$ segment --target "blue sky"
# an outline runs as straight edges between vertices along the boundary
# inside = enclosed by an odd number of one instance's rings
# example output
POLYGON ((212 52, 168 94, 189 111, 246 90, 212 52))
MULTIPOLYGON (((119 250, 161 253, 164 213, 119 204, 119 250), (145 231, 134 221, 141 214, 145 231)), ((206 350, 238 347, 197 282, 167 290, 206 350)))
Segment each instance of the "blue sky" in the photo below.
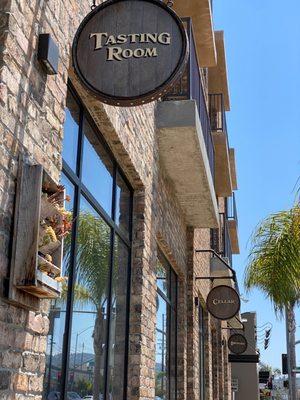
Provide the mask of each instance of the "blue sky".
MULTIPOLYGON (((231 146, 236 148, 239 188, 237 195, 239 218, 239 227, 241 254, 233 259, 241 283, 248 252, 247 242, 253 230, 259 221, 268 214, 291 206, 295 198, 294 188, 300 173, 300 0, 291 0, 284 2, 280 0, 213 0, 215 30, 225 30, 228 72, 231 98, 231 110, 227 115, 229 138, 231 146)), ((276 320, 272 306, 259 291, 254 291, 248 296, 249 302, 243 304, 242 311, 257 311, 259 326, 269 321, 274 323, 270 345, 267 351, 261 350, 261 360, 281 369, 281 353, 286 351, 284 322, 276 320)), ((297 324, 300 325, 300 313, 297 309, 297 324)), ((300 348, 296 359, 300 366, 300 348)), ((300 327, 296 338, 300 339, 300 327)))

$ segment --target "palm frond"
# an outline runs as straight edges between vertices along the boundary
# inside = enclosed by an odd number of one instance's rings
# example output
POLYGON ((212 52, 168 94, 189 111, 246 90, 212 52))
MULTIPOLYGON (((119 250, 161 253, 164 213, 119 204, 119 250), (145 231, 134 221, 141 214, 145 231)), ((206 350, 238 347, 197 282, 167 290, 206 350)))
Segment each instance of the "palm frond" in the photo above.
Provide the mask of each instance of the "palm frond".
POLYGON ((252 237, 251 244, 252 244, 245 273, 245 284, 247 291, 254 287, 263 291, 272 302, 276 311, 281 312, 288 303, 298 301, 300 292, 300 208, 297 203, 291 210, 283 211, 273 214, 264 220, 256 229, 252 237))
MULTIPOLYGON (((76 263, 76 285, 82 288, 80 293, 84 289, 89 293, 89 297, 95 305, 102 303, 103 297, 107 297, 109 275, 110 269, 109 265, 110 257, 110 248, 111 230, 101 218, 89 212, 83 211, 80 214, 78 224, 76 263)), ((71 246, 71 237, 67 237, 64 244, 64 256, 65 264, 69 265, 71 246)))

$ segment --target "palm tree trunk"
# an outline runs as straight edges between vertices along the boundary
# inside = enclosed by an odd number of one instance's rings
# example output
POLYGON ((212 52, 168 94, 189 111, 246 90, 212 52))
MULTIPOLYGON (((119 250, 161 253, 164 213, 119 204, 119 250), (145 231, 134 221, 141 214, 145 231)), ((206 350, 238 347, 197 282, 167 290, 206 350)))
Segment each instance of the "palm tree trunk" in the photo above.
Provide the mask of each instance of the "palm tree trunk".
POLYGON ((296 367, 296 362, 295 339, 295 335, 296 327, 294 309, 294 304, 292 303, 286 306, 286 329, 287 351, 288 368, 289 386, 289 400, 297 400, 296 393, 296 375, 293 371, 296 367))
POLYGON ((102 348, 104 341, 104 317, 101 306, 97 311, 97 315, 96 317, 93 335, 94 359, 94 366, 93 389, 93 399, 96 400, 100 399, 100 394, 104 395, 103 394, 104 387, 103 376, 101 376, 101 366, 103 369, 104 363, 102 358, 103 354, 103 348, 102 348))

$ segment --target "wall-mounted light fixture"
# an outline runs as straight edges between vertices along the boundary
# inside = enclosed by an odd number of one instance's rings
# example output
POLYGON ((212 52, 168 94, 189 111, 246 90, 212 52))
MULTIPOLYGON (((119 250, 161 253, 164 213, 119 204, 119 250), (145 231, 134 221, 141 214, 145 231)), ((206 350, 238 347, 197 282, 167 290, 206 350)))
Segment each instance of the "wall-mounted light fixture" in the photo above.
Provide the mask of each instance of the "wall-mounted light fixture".
POLYGON ((50 34, 45 33, 39 35, 38 46, 38 50, 37 57, 43 66, 47 74, 53 75, 57 74, 58 70, 59 54, 59 50, 57 45, 52 38, 50 34))

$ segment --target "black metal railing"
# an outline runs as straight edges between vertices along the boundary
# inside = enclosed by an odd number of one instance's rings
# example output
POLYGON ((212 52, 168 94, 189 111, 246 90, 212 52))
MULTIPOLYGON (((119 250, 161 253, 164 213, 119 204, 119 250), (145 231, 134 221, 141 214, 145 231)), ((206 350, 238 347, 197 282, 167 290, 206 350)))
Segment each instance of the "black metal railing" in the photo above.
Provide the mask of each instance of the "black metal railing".
POLYGON ((163 97, 163 101, 178 100, 195 100, 197 105, 201 125, 211 171, 214 180, 214 147, 211 132, 209 117, 203 88, 202 84, 195 43, 191 18, 181 18, 186 28, 189 40, 189 50, 190 50, 188 62, 185 70, 182 76, 170 92, 163 97))
POLYGON ((226 215, 225 213, 221 213, 219 214, 220 218, 220 228, 217 228, 211 229, 211 248, 217 253, 221 256, 224 257, 228 258, 229 263, 232 267, 232 251, 228 225, 226 215))
POLYGON ((235 193, 233 192, 232 196, 227 198, 226 203, 226 209, 227 219, 230 220, 235 220, 238 226, 238 217, 236 204, 235 193))
POLYGON ((209 94, 209 113, 211 130, 214 131, 218 132, 222 132, 225 133, 228 150, 229 148, 229 143, 228 138, 226 118, 226 114, 224 105, 224 101, 223 94, 209 94))
POLYGON ((209 113, 211 129, 213 131, 219 131, 227 133, 226 117, 224 105, 223 94, 209 94, 209 113))
POLYGON ((222 232, 223 237, 222 240, 222 250, 223 256, 228 258, 230 266, 231 265, 232 267, 232 251, 231 242, 230 238, 228 225, 227 223, 227 219, 225 218, 225 214, 221 214, 222 232))
POLYGON ((210 248, 215 251, 215 252, 219 254, 220 252, 220 235, 219 228, 211 228, 210 231, 210 248))

